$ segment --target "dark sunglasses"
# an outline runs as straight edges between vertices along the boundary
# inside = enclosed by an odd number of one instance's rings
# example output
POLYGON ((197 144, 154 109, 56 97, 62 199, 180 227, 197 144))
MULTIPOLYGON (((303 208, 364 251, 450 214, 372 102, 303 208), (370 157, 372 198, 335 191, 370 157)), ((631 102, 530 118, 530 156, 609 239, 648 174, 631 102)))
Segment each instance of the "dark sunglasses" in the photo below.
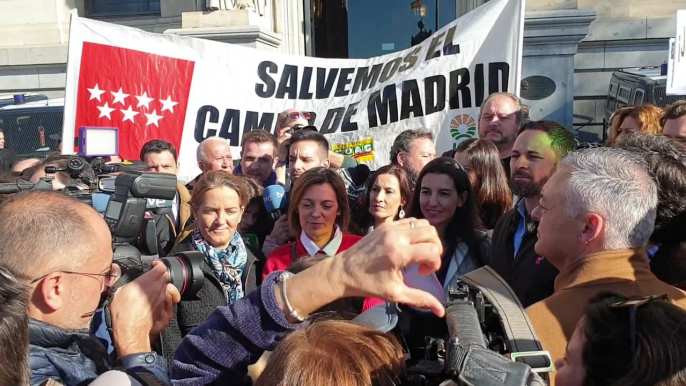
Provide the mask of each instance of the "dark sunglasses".
POLYGON ((661 300, 665 301, 669 299, 667 294, 660 295, 653 295, 642 297, 634 297, 618 302, 612 304, 610 308, 616 309, 629 308, 630 340, 632 353, 635 353, 636 349, 636 311, 639 307, 656 300, 661 300))

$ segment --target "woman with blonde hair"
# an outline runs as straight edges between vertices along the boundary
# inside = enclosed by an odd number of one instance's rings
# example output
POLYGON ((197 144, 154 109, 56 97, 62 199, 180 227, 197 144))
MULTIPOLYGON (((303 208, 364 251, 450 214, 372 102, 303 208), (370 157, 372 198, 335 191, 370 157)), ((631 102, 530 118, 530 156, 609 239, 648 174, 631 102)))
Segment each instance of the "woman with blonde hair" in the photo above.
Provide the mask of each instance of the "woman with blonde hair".
POLYGON ((195 222, 187 227, 179 236, 169 256, 180 252, 195 251, 202 252, 205 258, 205 264, 202 268, 205 280, 195 300, 182 300, 175 308, 175 313, 168 328, 164 330, 161 336, 162 351, 166 359, 171 360, 174 352, 185 335, 209 316, 215 308, 231 304, 257 289, 261 282, 260 274, 264 258, 260 251, 245 243, 238 230, 242 217, 251 197, 251 193, 243 177, 233 175, 224 169, 205 173, 195 185, 190 203, 195 222))

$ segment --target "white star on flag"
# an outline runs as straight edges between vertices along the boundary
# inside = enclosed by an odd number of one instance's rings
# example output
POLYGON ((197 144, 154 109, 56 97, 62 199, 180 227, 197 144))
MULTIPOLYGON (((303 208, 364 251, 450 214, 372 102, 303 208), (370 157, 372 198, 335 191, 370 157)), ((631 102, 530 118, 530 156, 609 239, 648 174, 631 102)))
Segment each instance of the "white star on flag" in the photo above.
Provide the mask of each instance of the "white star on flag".
POLYGON ((125 100, 129 95, 130 94, 127 94, 123 93, 121 86, 118 92, 110 92, 114 97, 113 105, 117 103, 120 103, 125 106, 126 105, 125 100))
POLYGON ((154 124, 155 126, 159 127, 158 121, 163 118, 162 116, 158 115, 157 114, 156 110, 152 110, 154 111, 150 114, 145 113, 144 115, 148 118, 146 125, 154 124))
POLYGON ((127 110, 121 109, 120 110, 124 115, 122 122, 129 120, 134 123, 134 120, 135 116, 139 114, 139 112, 133 110, 131 106, 129 106, 127 110))
POLYGON ((114 108, 109 107, 108 103, 106 101, 105 104, 102 106, 98 106, 96 107, 100 110, 100 114, 99 118, 106 117, 111 120, 111 112, 115 110, 114 108))
POLYGON ((89 91, 90 95, 90 96, 89 100, 96 99, 100 102, 101 100, 101 95, 106 92, 105 91, 100 89, 97 83, 94 87, 95 88, 86 89, 89 91))
POLYGON ((138 100, 139 101, 137 107, 145 106, 148 110, 149 109, 149 105, 154 99, 148 97, 147 92, 144 92, 143 94, 139 96, 135 96, 138 100))
POLYGON ((168 110, 172 112, 173 114, 174 110, 174 105, 175 107, 178 103, 179 102, 174 102, 171 100, 171 96, 167 96, 169 97, 165 100, 160 99, 159 101, 161 102, 163 106, 161 110, 161 112, 168 110))

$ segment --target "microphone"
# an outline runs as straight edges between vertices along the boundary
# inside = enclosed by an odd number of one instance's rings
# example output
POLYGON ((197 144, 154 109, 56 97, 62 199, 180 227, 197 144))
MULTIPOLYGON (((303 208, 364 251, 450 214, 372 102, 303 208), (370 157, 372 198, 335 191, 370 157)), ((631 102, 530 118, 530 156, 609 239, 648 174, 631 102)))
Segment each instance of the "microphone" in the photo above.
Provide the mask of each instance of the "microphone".
POLYGON ((282 185, 271 185, 264 189, 263 199, 265 206, 267 210, 270 214, 273 219, 276 220, 282 216, 287 206, 287 202, 286 193, 282 185))

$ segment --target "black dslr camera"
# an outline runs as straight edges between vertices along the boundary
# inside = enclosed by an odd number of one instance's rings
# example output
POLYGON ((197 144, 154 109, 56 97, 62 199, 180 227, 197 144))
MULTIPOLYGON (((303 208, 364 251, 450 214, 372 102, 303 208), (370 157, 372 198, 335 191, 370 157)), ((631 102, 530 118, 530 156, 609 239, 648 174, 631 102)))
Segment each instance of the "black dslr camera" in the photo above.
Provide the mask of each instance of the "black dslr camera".
POLYGON ((400 320, 401 339, 410 355, 405 377, 402 381, 402 386, 435 386, 447 384, 458 385, 541 386, 545 383, 528 364, 508 360, 504 355, 509 353, 508 340, 503 328, 501 317, 480 290, 461 283, 449 289, 445 320, 424 314, 400 320), (408 331, 408 323, 414 324, 413 331, 408 331))
MULTIPOLYGON (((151 268, 153 256, 143 256, 139 250, 131 244, 139 238, 146 213, 147 199, 171 200, 175 199, 177 179, 174 175, 162 173, 146 173, 138 171, 132 171, 118 175, 115 180, 115 190, 108 203, 104 217, 112 234, 114 255, 113 261, 121 267, 122 275, 115 284, 111 293, 118 288, 134 280, 151 268)), ((198 292, 204 284, 204 275, 201 269, 204 264, 204 257, 201 252, 191 251, 159 259, 167 266, 171 282, 179 291, 184 300, 195 299, 198 292)))

